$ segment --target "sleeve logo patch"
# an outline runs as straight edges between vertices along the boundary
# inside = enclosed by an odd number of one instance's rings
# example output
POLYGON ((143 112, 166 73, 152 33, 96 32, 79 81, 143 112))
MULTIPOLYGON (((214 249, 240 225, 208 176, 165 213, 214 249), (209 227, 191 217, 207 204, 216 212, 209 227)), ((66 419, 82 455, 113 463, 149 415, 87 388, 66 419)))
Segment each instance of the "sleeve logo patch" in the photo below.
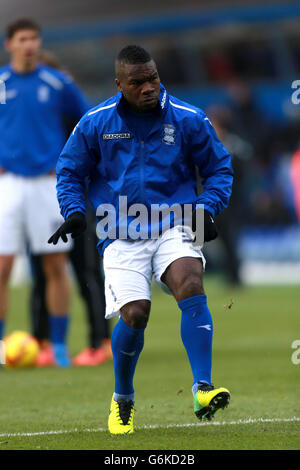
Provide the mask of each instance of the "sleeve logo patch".
POLYGON ((131 138, 131 134, 129 133, 107 133, 107 134, 102 134, 103 140, 108 140, 125 139, 129 139, 131 138))

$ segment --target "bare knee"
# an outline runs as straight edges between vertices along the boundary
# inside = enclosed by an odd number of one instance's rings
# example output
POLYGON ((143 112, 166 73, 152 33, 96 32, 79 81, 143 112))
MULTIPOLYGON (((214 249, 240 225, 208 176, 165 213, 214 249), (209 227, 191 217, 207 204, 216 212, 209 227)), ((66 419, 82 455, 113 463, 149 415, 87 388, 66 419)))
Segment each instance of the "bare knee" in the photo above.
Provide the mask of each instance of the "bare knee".
POLYGON ((140 300, 134 301, 129 303, 122 307, 121 311, 121 315, 124 322, 133 328, 138 329, 146 327, 148 322, 150 311, 150 301, 146 300, 140 300))
POLYGON ((172 262, 166 270, 162 278, 173 294, 177 302, 190 297, 204 294, 203 281, 202 282, 203 274, 203 266, 198 258, 184 257, 172 262))
POLYGON ((7 284, 9 280, 12 268, 13 262, 13 256, 1 256, 0 259, 0 280, 1 284, 7 284))
POLYGON ((202 295, 205 293, 202 280, 202 276, 200 276, 196 274, 190 273, 192 274, 187 275, 184 279, 180 286, 178 288, 176 294, 176 300, 178 301, 191 297, 198 295, 202 295))
POLYGON ((57 254, 44 255, 43 258, 43 267, 45 275, 47 279, 51 278, 52 279, 59 279, 65 276, 66 274, 66 255, 63 253, 59 253, 57 254))

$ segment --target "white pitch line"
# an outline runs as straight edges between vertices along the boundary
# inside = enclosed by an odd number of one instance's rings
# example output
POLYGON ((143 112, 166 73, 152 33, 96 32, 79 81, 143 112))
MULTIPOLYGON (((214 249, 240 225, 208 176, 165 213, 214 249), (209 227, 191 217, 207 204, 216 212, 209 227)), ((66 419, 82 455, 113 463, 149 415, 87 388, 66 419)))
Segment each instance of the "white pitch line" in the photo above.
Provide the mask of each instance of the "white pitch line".
MULTIPOLYGON (((300 422, 300 417, 294 417, 288 418, 249 418, 244 420, 230 421, 217 421, 194 423, 177 424, 159 425, 151 425, 137 426, 135 430, 160 429, 160 428, 167 429, 175 428, 196 427, 206 426, 243 425, 261 423, 271 423, 294 422, 300 422)), ((55 435, 76 433, 80 432, 87 433, 106 432, 108 430, 103 428, 88 429, 78 429, 76 428, 72 430, 59 430, 35 432, 0 433, 0 438, 17 437, 27 437, 42 436, 55 435)))

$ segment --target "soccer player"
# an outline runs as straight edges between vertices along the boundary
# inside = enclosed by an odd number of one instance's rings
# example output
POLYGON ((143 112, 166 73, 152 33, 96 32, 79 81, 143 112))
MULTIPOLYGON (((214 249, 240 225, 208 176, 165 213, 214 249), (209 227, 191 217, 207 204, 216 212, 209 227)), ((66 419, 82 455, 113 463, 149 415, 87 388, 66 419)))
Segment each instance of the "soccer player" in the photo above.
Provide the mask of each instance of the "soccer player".
MULTIPOLYGON (((70 248, 70 244, 59 243, 56 247, 47 244, 47 234, 61 224, 56 195, 55 167, 58 155, 66 140, 63 122, 64 115, 70 115, 76 122, 88 110, 89 105, 79 89, 68 75, 38 62, 41 45, 41 28, 34 20, 22 18, 15 21, 7 27, 5 45, 6 49, 10 55, 10 63, 0 69, 0 78, 6 85, 6 104, 0 106, 0 298, 0 340, 3 334, 4 320, 8 304, 8 283, 15 255, 23 249, 25 243, 28 241, 30 252, 43 255, 43 268, 46 279, 46 290, 47 306, 50 313, 50 335, 53 346, 54 361, 57 366, 65 367, 70 364, 66 344, 69 316, 70 285, 67 270, 67 252, 70 248)), ((47 365, 49 358, 40 358, 39 365, 47 365)))
MULTIPOLYGON (((115 63, 117 94, 87 113, 74 129, 58 160, 57 169, 57 189, 61 212, 65 219, 64 224, 50 237, 49 242, 55 244, 61 238, 66 241, 68 235, 85 231, 84 180, 89 177, 89 197, 99 216, 98 233, 102 236, 98 243, 100 254, 104 253, 104 262, 107 318, 121 315, 112 333, 112 347, 114 363, 115 385, 108 422, 109 431, 113 434, 133 433, 134 393, 133 381, 136 365, 144 344, 144 333, 149 317, 151 301, 150 283, 153 275, 158 283, 173 294, 182 313, 181 335, 193 373, 194 410, 197 417, 211 419, 217 410, 228 405, 231 393, 224 387, 215 388, 211 382, 213 324, 202 282, 205 260, 200 247, 192 242, 194 237, 190 227, 177 225, 163 231, 162 224, 158 236, 138 239, 131 229, 132 217, 124 218, 120 196, 126 197, 129 208, 146 207, 149 211, 156 204, 179 205, 192 204, 193 210, 192 228, 198 233, 197 222, 198 216, 204 204, 204 240, 209 241, 218 236, 213 217, 227 205, 230 196, 233 176, 230 156, 220 141, 203 111, 168 94, 159 77, 155 63, 147 51, 138 46, 128 46, 120 51, 115 63), (115 232, 105 238, 100 222, 106 219, 107 224, 116 217, 115 232), (204 191, 197 197, 196 165, 202 175, 204 191), (107 213, 101 213, 104 206, 107 213)), ((147 234, 156 226, 151 217, 140 221, 140 231, 147 234)))

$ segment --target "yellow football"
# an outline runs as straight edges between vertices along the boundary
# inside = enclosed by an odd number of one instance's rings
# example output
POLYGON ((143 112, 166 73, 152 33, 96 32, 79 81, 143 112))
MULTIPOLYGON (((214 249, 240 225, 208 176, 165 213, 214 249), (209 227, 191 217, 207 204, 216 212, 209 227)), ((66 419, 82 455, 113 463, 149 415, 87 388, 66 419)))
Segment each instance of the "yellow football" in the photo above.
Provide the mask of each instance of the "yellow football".
POLYGON ((3 338, 4 345, 5 367, 10 368, 19 368, 30 367, 34 366, 39 352, 39 344, 37 340, 30 334, 26 332, 22 331, 15 331, 3 338))

